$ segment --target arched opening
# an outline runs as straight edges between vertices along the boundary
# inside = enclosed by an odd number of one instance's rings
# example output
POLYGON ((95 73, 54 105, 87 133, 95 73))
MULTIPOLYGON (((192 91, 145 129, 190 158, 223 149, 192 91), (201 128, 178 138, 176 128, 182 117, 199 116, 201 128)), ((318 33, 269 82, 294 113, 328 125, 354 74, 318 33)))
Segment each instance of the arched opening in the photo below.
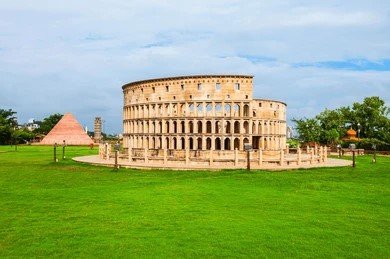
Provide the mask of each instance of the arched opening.
POLYGON ((150 145, 149 147, 149 139, 150 138, 146 137, 145 142, 144 148, 145 148, 149 149, 150 145))
POLYGON ((218 102, 215 106, 215 112, 219 112, 218 113, 222 111, 222 105, 219 103, 218 102))
POLYGON ((230 150, 231 148, 230 143, 230 139, 229 138, 225 138, 224 145, 224 149, 226 150, 230 150))
POLYGON ((248 144, 249 143, 249 139, 248 138, 244 138, 243 142, 244 144, 248 144))
POLYGON ((239 149, 239 138, 235 138, 234 141, 234 149, 239 149))
POLYGON ((159 149, 160 149, 164 148, 162 146, 162 139, 160 136, 158 139, 158 145, 159 149))
POLYGON ((170 133, 169 121, 166 121, 165 125, 166 123, 166 133, 170 133))
POLYGON ((189 149, 192 150, 194 149, 194 143, 192 142, 194 142, 193 139, 194 138, 189 138, 189 149))
POLYGON ((221 150, 221 142, 220 138, 216 138, 215 141, 215 150, 221 150))
POLYGON ((225 104, 225 105, 224 109, 225 115, 229 116, 231 111, 231 105, 229 104, 225 104))
POLYGON ((198 121, 197 124, 198 129, 198 133, 202 133, 202 121, 198 121))
POLYGON ((203 111, 203 104, 201 103, 202 104, 198 104, 197 107, 197 111, 198 113, 202 113, 203 111))
POLYGON ((202 138, 199 137, 197 140, 197 149, 200 150, 202 149, 202 138))
POLYGON ((156 149, 156 142, 155 137, 152 137, 152 143, 151 147, 152 149, 156 149))
POLYGON ((225 129, 226 133, 231 133, 231 125, 230 121, 227 121, 226 124, 226 131, 225 129))
POLYGON ((262 134, 262 124, 263 123, 259 122, 258 127, 258 134, 262 134))
POLYGON ((234 104, 233 108, 234 114, 235 116, 239 116, 240 114, 240 106, 238 104, 234 104))
POLYGON ((256 134, 256 124, 257 123, 253 122, 252 129, 252 134, 256 134))
POLYGON ((234 126, 234 133, 240 133, 240 125, 239 121, 235 121, 234 126))
POLYGON ((244 134, 249 134, 249 124, 246 120, 243 125, 244 129, 244 134))
POLYGON ((215 124, 215 133, 221 133, 221 123, 218 121, 216 121, 215 124))
POLYGON ((189 131, 190 133, 194 133, 194 125, 193 121, 190 121, 189 124, 189 131))
POLYGON ((175 149, 176 151, 177 147, 177 141, 176 137, 173 137, 173 144, 172 142, 173 146, 172 144, 172 149, 175 149))
POLYGON ((177 133, 177 122, 175 121, 173 121, 173 133, 177 133))
POLYGON ((185 149, 185 139, 183 136, 181 139, 181 149, 185 149))
POLYGON ((212 129, 211 123, 212 122, 208 121, 206 123, 206 133, 211 133, 212 129))
POLYGON ((243 116, 249 116, 249 105, 244 105, 244 107, 243 114, 244 112, 243 116))
POLYGON ((185 121, 181 121, 181 133, 185 133, 185 121))
POLYGON ((162 133, 162 123, 161 120, 158 124, 159 129, 158 132, 158 133, 162 133))
POLYGON ((209 103, 207 103, 206 106, 206 112, 211 112, 212 110, 212 105, 209 103))
POLYGON ((149 133, 149 122, 146 122, 145 125, 145 132, 148 133, 149 133))
POLYGON ((209 136, 206 140, 206 149, 209 150, 211 149, 211 139, 209 136))
POLYGON ((169 139, 170 138, 166 137, 166 146, 165 144, 166 149, 169 149, 170 147, 169 143, 169 139))

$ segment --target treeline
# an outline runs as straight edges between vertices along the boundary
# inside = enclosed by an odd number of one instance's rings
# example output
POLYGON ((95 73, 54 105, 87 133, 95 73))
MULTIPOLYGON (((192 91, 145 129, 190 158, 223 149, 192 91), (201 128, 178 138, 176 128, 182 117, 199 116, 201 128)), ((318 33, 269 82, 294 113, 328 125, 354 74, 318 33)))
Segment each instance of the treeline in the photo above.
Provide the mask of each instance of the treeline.
POLYGON ((26 143, 32 140, 39 134, 46 135, 57 123, 61 119, 63 115, 57 113, 45 118, 40 122, 36 122, 39 124, 39 128, 37 128, 31 131, 26 127, 22 125, 19 125, 16 116, 17 112, 16 112, 11 109, 6 110, 4 109, 0 109, 0 145, 9 144, 15 144, 26 143))
POLYGON ((385 150, 389 150, 390 146, 390 121, 389 117, 390 109, 381 98, 374 96, 372 97, 366 97, 362 103, 357 102, 350 106, 343 107, 333 110, 326 109, 322 112, 313 118, 293 119, 296 125, 296 130, 299 136, 300 142, 316 142, 322 144, 331 145, 342 144, 347 145, 342 140, 348 129, 352 128, 356 131, 361 141, 357 142, 359 147, 367 149, 371 149, 373 144, 377 145, 379 149, 385 150))

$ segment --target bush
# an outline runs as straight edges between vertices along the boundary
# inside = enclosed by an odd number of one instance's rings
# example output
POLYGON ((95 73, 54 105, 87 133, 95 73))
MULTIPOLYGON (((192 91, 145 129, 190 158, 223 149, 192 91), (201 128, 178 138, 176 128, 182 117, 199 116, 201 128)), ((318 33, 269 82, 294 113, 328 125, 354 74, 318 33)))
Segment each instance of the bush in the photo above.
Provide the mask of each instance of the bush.
POLYGON ((362 149, 369 150, 373 150, 373 146, 375 143, 377 151, 390 151, 390 144, 387 143, 383 141, 373 138, 366 138, 364 139, 363 139, 359 142, 355 144, 357 144, 357 148, 362 149))

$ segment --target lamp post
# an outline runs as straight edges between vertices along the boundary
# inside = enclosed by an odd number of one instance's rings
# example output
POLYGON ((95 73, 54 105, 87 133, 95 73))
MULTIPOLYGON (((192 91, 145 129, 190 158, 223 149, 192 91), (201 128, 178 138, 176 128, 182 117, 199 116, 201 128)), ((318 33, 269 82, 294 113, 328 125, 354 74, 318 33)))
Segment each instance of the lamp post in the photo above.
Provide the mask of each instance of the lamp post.
POLYGON ((359 123, 357 123, 358 131, 358 135, 357 133, 358 140, 360 137, 360 130, 361 124, 359 123))
POLYGON ((66 144, 65 140, 63 140, 62 149, 62 159, 65 159, 65 150, 66 144))
POLYGON ((58 162, 57 157, 57 149, 56 151, 57 147, 57 143, 55 143, 54 146, 54 162, 58 162))
POLYGON ((117 142, 114 147, 115 149, 115 163, 114 167, 116 171, 117 170, 119 169, 118 160, 118 154, 120 149, 120 145, 119 142, 117 142))

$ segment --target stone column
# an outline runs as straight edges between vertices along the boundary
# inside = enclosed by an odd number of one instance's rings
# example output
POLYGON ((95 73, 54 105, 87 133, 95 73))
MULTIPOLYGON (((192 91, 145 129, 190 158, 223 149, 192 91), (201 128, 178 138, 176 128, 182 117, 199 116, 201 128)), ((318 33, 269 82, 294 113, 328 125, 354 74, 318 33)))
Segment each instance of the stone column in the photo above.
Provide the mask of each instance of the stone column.
POLYGON ((235 162, 234 163, 236 167, 238 164, 238 150, 237 147, 234 151, 234 160, 235 162))
POLYGON ((310 149, 310 163, 313 164, 314 162, 314 148, 310 149))
POLYGON ((301 163, 301 150, 298 146, 297 153, 297 164, 300 165, 301 163))
POLYGON ((107 142, 106 145, 106 152, 107 150, 106 155, 106 160, 109 160, 111 151, 111 147, 107 142))
POLYGON ((328 148, 326 145, 324 148, 324 162, 328 161, 328 148))
POLYGON ((190 155, 188 146, 186 144, 185 155, 185 164, 188 165, 189 163, 189 162, 190 156, 189 158, 190 155))
POLYGON ((131 162, 132 162, 132 149, 130 146, 128 149, 128 161, 131 162))
POLYGON ((211 148, 209 155, 210 156, 209 159, 209 165, 212 166, 213 164, 213 151, 211 148))
POLYGON ((167 150, 164 146, 163 153, 163 157, 164 161, 163 159, 164 162, 163 162, 165 166, 167 163, 167 150))
POLYGON ((263 158, 262 149, 259 149, 258 154, 259 152, 259 159, 258 164, 261 165, 262 165, 263 161, 263 158))
POLYGON ((144 159, 146 165, 148 162, 148 148, 144 148, 144 159))
POLYGON ((283 166, 284 164, 284 152, 282 148, 280 151, 280 165, 283 166))

